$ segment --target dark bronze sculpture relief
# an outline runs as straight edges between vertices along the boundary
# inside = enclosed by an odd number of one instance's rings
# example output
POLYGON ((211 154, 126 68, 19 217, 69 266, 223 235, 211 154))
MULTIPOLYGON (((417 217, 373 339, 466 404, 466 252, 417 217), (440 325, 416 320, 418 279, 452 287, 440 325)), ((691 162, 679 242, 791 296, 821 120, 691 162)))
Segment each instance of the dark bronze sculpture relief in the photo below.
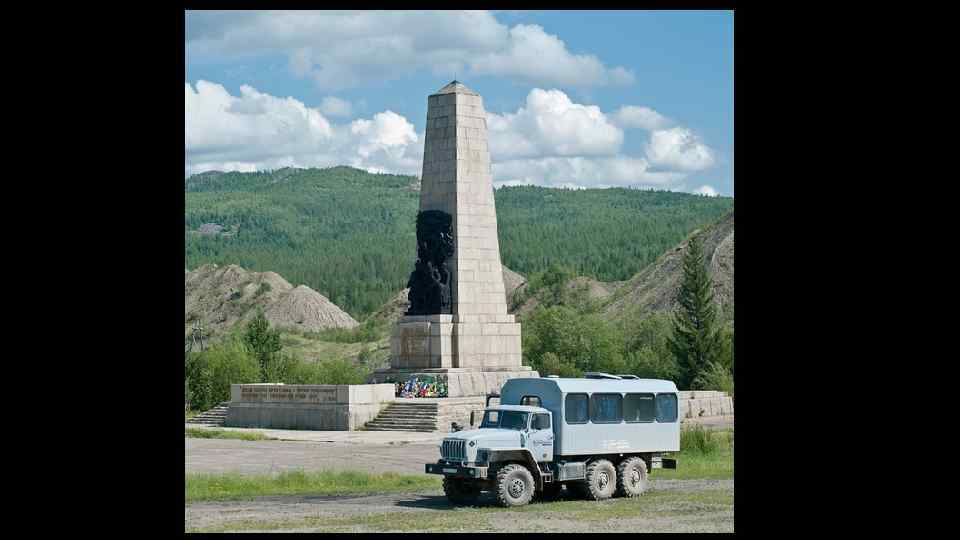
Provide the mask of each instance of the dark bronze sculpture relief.
POLYGON ((451 277, 448 261, 454 252, 454 240, 452 228, 452 216, 448 213, 436 210, 429 210, 418 213, 416 229, 418 257, 415 268, 408 281, 410 307, 405 315, 452 314, 451 277))

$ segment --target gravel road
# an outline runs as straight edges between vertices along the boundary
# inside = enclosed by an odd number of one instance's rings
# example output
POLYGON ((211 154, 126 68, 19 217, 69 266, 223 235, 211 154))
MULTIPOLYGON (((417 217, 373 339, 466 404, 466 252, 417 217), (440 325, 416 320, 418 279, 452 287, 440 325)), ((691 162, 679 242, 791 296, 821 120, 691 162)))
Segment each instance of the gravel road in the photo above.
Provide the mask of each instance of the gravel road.
POLYGON ((439 460, 439 443, 405 443, 368 445, 296 441, 249 441, 225 439, 201 439, 185 438, 185 472, 223 473, 228 472, 239 472, 243 474, 270 473, 293 469, 314 470, 341 470, 348 469, 372 472, 396 472, 402 474, 424 474, 424 464, 439 460))
MULTIPOLYGON (((420 493, 357 496, 301 496, 263 497, 252 501, 204 502, 187 505, 185 509, 185 530, 209 528, 242 521, 271 522, 321 518, 343 518, 381 514, 396 514, 395 521, 419 520, 418 513, 434 513, 454 510, 440 491, 420 493)), ((639 508, 636 517, 620 517, 603 521, 586 522, 554 516, 544 516, 528 512, 500 512, 490 522, 496 532, 538 531, 543 532, 733 532, 733 508, 691 504, 673 502, 660 508, 647 507, 639 508)), ((734 480, 654 480, 650 491, 688 493, 719 490, 732 495, 734 491, 734 480)), ((310 527, 294 527, 280 529, 291 532, 317 530, 310 527)), ((362 524, 358 524, 353 532, 361 532, 365 530, 362 524)), ((550 510, 551 503, 543 503, 544 512, 550 510)), ((644 504, 645 498, 641 497, 636 504, 644 504)))

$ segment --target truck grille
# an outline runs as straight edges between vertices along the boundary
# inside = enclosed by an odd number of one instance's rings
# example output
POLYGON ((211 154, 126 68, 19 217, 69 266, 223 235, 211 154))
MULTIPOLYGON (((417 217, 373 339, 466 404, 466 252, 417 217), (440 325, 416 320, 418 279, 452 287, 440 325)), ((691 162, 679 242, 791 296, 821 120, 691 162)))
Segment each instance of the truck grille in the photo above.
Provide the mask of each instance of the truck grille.
POLYGON ((446 460, 455 461, 462 461, 466 459, 466 441, 462 440, 445 440, 442 442, 441 453, 441 457, 446 460))

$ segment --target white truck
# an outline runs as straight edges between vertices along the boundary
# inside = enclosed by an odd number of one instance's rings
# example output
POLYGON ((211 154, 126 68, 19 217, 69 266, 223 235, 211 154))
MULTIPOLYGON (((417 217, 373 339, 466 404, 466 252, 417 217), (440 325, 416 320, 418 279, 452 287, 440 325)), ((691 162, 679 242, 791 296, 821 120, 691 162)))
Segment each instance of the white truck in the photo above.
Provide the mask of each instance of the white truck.
POLYGON ((426 473, 443 475, 443 489, 449 500, 456 504, 470 504, 483 491, 493 491, 500 506, 526 505, 536 494, 548 499, 560 493, 563 485, 587 498, 599 500, 615 496, 636 497, 647 489, 649 471, 658 468, 676 468, 676 461, 661 454, 679 451, 678 390, 672 381, 593 373, 583 378, 517 378, 508 380, 502 388, 499 405, 486 407, 479 429, 453 432, 440 443, 441 460, 426 465, 426 473))

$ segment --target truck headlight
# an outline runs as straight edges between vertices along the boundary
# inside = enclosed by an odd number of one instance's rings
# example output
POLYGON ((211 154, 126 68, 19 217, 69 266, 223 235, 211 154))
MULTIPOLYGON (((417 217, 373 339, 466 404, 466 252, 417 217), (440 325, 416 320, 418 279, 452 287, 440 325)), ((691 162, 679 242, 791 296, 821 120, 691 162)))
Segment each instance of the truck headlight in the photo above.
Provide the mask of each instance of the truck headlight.
POLYGON ((482 463, 486 463, 488 459, 488 450, 486 449, 481 449, 477 451, 476 461, 478 464, 482 463))

